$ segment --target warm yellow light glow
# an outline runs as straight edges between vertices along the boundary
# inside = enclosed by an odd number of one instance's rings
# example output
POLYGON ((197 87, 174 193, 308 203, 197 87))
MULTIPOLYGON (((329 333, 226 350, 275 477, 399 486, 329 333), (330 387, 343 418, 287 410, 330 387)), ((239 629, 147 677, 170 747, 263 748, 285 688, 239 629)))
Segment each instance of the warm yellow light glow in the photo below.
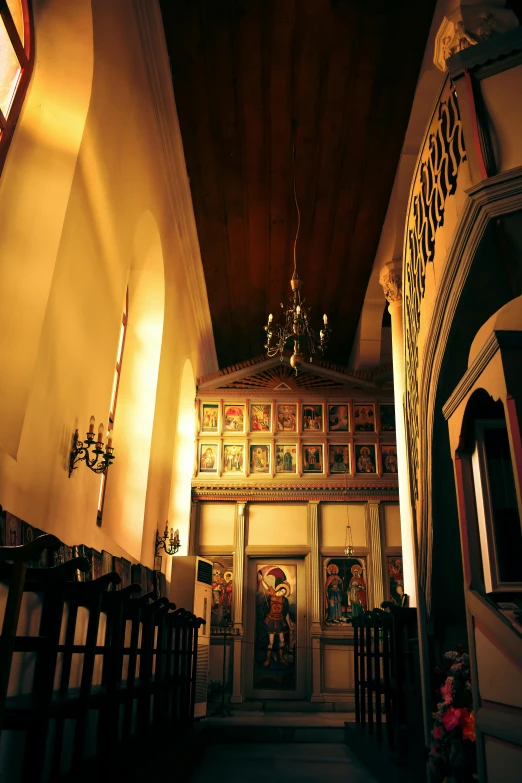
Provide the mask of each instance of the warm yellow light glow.
POLYGON ((98 502, 98 512, 102 511, 103 499, 104 489, 106 481, 106 474, 102 474, 100 485, 99 495, 98 502))
POLYGON ((0 18, 0 108, 6 118, 9 113, 10 108, 21 74, 21 67, 5 27, 2 20, 0 18))
POLYGON ((7 0, 7 5, 21 41, 24 43, 24 33, 23 12, 21 0, 7 0))
POLYGON ((119 377, 119 373, 117 369, 114 374, 113 384, 111 396, 110 407, 110 414, 113 415, 114 413, 115 401, 119 377))
POLYGON ((123 344, 125 332, 125 325, 122 323, 120 330, 119 342, 118 346, 117 355, 117 364, 121 363, 122 356, 123 344))
MULTIPOLYGON (((151 453, 156 406, 156 396, 163 332, 165 297, 162 250, 157 227, 151 213, 144 213, 138 224, 134 246, 134 262, 128 279, 129 297, 129 312, 117 398, 117 417, 118 437, 115 443, 115 461, 111 467, 104 508, 104 528, 114 539, 125 538, 126 550, 140 562, 151 562, 154 553, 153 540, 158 521, 154 511, 148 512, 146 506, 147 488, 151 472, 151 453)), ((109 232, 107 238, 109 245, 112 240, 109 232)))
POLYGON ((170 516, 176 528, 178 528, 181 541, 181 545, 178 555, 188 554, 186 548, 188 541, 190 520, 191 480, 193 469, 194 457, 195 413, 194 405, 195 387, 194 374, 190 360, 187 359, 183 370, 179 399, 178 418, 176 433, 176 439, 172 480, 170 516))

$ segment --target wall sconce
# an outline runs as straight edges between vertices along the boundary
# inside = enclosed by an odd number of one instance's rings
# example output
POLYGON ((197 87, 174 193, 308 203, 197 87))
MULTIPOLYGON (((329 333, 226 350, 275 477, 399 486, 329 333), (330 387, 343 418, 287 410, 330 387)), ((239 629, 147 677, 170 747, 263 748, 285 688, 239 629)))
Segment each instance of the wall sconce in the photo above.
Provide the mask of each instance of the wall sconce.
POLYGON ((91 416, 90 421, 89 430, 86 434, 86 442, 79 441, 79 432, 77 428, 73 437, 73 444, 70 452, 69 461, 69 478, 76 467, 76 462, 85 461, 86 465, 94 472, 98 474, 105 473, 114 459, 112 441, 112 431, 109 431, 106 446, 103 442, 104 426, 101 422, 98 429, 98 436, 96 442, 94 439, 94 433, 95 417, 91 416), (89 451, 92 447, 92 453, 89 451))
POLYGON ((156 537, 155 560, 155 570, 161 570, 161 557, 159 553, 162 548, 167 555, 171 556, 177 553, 181 545, 179 535, 179 530, 174 531, 172 527, 170 530, 170 538, 169 540, 168 524, 167 520, 163 536, 160 536, 157 530, 156 537))

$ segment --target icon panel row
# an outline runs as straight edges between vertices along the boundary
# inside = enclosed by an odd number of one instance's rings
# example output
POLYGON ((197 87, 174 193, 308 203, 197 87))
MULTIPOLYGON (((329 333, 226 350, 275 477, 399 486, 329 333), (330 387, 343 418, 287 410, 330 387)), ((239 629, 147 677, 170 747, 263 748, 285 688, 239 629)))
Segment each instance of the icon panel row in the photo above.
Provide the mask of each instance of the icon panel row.
POLYGON ((204 438, 199 441, 197 473, 201 476, 274 476, 279 477, 305 475, 329 475, 333 476, 361 474, 386 475, 397 474, 396 444, 372 443, 306 443, 258 442, 243 443, 235 440, 220 444, 204 438))
POLYGON ((390 403, 357 403, 289 402, 277 403, 201 401, 200 406, 200 434, 216 434, 275 433, 336 433, 395 432, 395 416, 394 405, 390 403))

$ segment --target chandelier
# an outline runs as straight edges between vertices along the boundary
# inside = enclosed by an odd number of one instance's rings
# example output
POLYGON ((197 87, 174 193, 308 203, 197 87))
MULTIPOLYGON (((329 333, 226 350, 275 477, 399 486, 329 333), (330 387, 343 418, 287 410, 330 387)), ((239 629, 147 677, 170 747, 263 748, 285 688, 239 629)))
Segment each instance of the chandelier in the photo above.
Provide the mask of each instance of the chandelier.
POLYGON ((293 341, 293 353, 290 359, 290 364, 297 374, 300 366, 306 357, 311 363, 315 354, 323 355, 331 332, 326 314, 323 315, 323 326, 320 330, 318 337, 310 323, 310 308, 305 306, 305 301, 302 297, 301 292, 303 283, 299 278, 296 265, 296 247, 300 226, 300 212, 297 199, 295 169, 295 146, 293 152, 293 181, 294 199, 298 218, 296 234, 294 241, 293 250, 294 269, 290 282, 292 291, 292 295, 287 306, 280 305, 283 310, 283 323, 274 323, 273 314, 268 315, 268 322, 264 328, 267 333, 267 342, 264 346, 268 356, 272 358, 279 354, 281 362, 287 342, 293 341))

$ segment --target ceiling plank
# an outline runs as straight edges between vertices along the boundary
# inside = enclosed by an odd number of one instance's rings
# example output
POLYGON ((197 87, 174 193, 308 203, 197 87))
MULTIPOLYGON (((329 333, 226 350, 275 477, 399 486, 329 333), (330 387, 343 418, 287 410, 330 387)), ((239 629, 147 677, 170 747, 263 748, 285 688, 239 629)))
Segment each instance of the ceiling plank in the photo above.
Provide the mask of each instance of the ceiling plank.
POLYGON ((296 144, 296 186, 302 221, 297 246, 297 267, 315 328, 320 328, 322 312, 328 312, 332 336, 326 359, 345 366, 348 362, 394 179, 435 1, 401 0, 400 4, 381 0, 160 0, 172 69, 173 83, 184 147, 219 362, 221 366, 232 365, 262 353, 265 336, 263 328, 270 310, 278 319, 280 302, 288 302, 297 217, 293 192, 292 145, 296 144), (394 30, 399 30, 406 45, 398 47, 394 30))

